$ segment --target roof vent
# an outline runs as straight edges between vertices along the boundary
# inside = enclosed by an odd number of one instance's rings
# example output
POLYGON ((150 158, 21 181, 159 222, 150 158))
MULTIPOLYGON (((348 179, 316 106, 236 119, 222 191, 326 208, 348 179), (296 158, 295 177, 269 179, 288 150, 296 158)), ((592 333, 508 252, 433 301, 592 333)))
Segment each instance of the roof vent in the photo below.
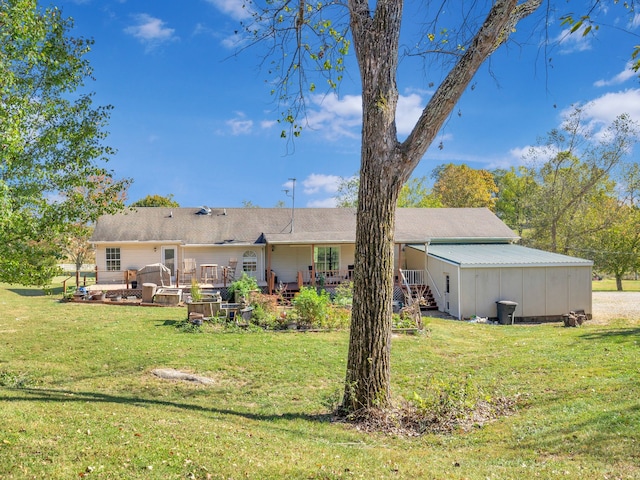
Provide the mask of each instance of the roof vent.
POLYGON ((198 215, 211 215, 211 210, 210 208, 206 206, 202 206, 198 212, 195 213, 198 215))

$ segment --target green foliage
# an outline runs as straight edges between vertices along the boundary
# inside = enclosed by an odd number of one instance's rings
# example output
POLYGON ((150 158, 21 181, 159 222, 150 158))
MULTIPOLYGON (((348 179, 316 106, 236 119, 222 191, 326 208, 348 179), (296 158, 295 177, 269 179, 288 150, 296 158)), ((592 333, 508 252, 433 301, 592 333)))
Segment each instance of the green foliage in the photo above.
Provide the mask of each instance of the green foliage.
POLYGON ((200 302, 202 299, 202 293, 198 282, 196 278, 192 276, 191 281, 190 292, 191 298, 193 302, 200 302))
MULTIPOLYGON (((421 429, 437 432, 452 432, 474 417, 474 414, 482 404, 485 415, 493 403, 501 403, 489 395, 485 394, 479 386, 469 377, 461 379, 449 377, 437 378, 431 377, 426 385, 425 392, 421 395, 414 392, 411 402, 417 410, 416 420, 423 424, 421 429)), ((511 402, 504 402, 509 409, 511 402)))
POLYGON ((321 326, 325 324, 327 319, 329 307, 331 300, 329 294, 324 290, 319 290, 313 287, 305 287, 303 286, 300 291, 293 299, 292 304, 297 315, 299 324, 307 327, 316 326, 321 326))
POLYGON ((173 199, 174 194, 170 194, 166 196, 163 196, 156 194, 152 195, 149 195, 135 202, 130 205, 132 207, 165 207, 176 208, 180 207, 179 203, 173 199))
MULTIPOLYGON (((400 208, 435 208, 442 207, 442 203, 430 190, 428 186, 426 177, 412 178, 403 185, 398 197, 397 206, 400 208)), ((353 176, 349 178, 342 177, 338 185, 336 198, 337 202, 337 207, 343 208, 350 207, 357 207, 358 190, 360 181, 358 176, 353 176)))
POLYGON ((278 300, 278 296, 254 292, 250 296, 250 304, 253 308, 251 322, 259 326, 269 329, 275 329, 280 327, 278 300))
POLYGON ((199 325, 187 319, 182 321, 178 322, 175 326, 178 331, 182 333, 203 333, 202 325, 199 325))
POLYGON ((346 307, 352 305, 353 301, 353 282, 349 281, 340 283, 335 289, 335 295, 333 300, 334 305, 346 307))
POLYGON ((427 177, 421 177, 419 178, 412 178, 407 182, 403 186, 399 194, 397 205, 400 208, 435 208, 442 207, 441 201, 432 193, 427 185, 427 177))
POLYGON ((231 298, 235 296, 238 300, 241 298, 248 300, 250 292, 260 290, 256 279, 246 274, 246 272, 243 272, 241 277, 230 284, 227 291, 231 298))
POLYGON ((582 122, 583 110, 577 107, 568 117, 560 129, 552 130, 539 148, 533 151, 530 159, 533 166, 527 169, 526 175, 536 183, 536 187, 526 190, 532 195, 527 201, 530 214, 524 234, 525 241, 538 248, 555 252, 584 254, 585 240, 595 232, 603 230, 615 220, 620 203, 616 195, 624 189, 616 185, 616 180, 623 180, 628 163, 626 157, 637 140, 638 126, 627 114, 618 116, 605 130, 599 140, 585 144, 580 139, 593 136, 591 129, 582 122))
POLYGON ((336 197, 337 203, 336 207, 343 208, 353 208, 357 207, 358 192, 359 186, 359 176, 355 175, 349 178, 341 177, 338 184, 336 197))
POLYGON ((65 19, 58 8, 41 9, 34 0, 1 0, 0 5, 0 129, 2 133, 0 179, 0 280, 21 284, 46 285, 57 272, 54 264, 62 255, 61 238, 65 239, 67 225, 92 223, 100 214, 113 212, 123 207, 121 195, 130 181, 113 181, 112 174, 102 167, 114 150, 102 144, 107 134, 103 129, 107 123, 111 107, 92 107, 92 94, 76 93, 83 88, 85 79, 91 78, 91 68, 84 57, 91 49, 93 41, 68 36, 73 24, 70 19, 65 19))
POLYGON ((517 169, 512 166, 510 170, 494 170, 493 175, 499 192, 496 201, 496 215, 512 229, 522 236, 525 229, 531 220, 534 206, 534 199, 539 186, 533 177, 526 168, 520 167, 517 169))
POLYGON ((469 168, 466 164, 456 165, 451 163, 437 167, 433 171, 432 176, 435 180, 433 188, 433 196, 440 202, 443 207, 456 208, 473 208, 484 207, 495 210, 495 196, 498 190, 491 173, 486 170, 469 168))
POLYGON ((327 314, 324 320, 318 324, 318 328, 341 330, 349 328, 351 321, 351 308, 341 305, 333 304, 329 305, 327 314))
POLYGON ((634 206, 624 205, 617 209, 617 215, 611 224, 594 235, 592 240, 593 246, 591 253, 597 271, 615 275, 617 290, 623 290, 622 277, 629 272, 636 272, 640 267, 640 210, 634 206))
POLYGON ((13 388, 25 388, 32 387, 34 383, 28 374, 22 373, 16 373, 11 371, 5 370, 0 370, 0 387, 13 388))

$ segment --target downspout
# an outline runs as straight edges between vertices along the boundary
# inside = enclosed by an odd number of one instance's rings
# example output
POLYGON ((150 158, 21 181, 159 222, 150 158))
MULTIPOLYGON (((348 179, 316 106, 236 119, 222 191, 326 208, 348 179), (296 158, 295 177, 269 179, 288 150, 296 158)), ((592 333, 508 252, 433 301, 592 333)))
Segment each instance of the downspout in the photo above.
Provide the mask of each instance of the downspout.
MULTIPOLYGON (((271 250, 275 246, 270 246, 268 242, 266 244, 266 252, 267 268, 266 272, 267 278, 266 277, 267 283, 267 288, 269 295, 273 294, 273 288, 271 280, 271 261, 272 259, 271 250)), ((263 257, 264 255, 264 249, 263 251, 263 257)), ((263 260, 264 262, 264 257, 263 260)))

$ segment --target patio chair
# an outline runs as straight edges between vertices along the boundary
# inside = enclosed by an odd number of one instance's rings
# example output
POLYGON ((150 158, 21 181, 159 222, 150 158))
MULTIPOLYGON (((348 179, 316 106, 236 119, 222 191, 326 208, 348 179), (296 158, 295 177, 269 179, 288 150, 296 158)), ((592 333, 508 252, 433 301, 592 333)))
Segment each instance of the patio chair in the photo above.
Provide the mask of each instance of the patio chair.
POLYGON ((183 261, 183 267, 182 272, 183 276, 183 280, 186 284, 187 276, 189 276, 190 281, 196 274, 196 260, 193 258, 185 258, 183 261))
POLYGON ((225 278, 227 282, 231 282, 235 281, 235 274, 238 261, 237 258, 230 258, 227 266, 223 267, 224 271, 225 278))

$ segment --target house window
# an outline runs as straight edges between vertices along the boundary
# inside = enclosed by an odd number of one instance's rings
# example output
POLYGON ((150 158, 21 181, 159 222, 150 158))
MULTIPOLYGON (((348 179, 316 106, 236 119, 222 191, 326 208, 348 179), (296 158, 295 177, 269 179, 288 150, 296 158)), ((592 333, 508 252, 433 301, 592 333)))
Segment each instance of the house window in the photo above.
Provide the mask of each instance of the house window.
POLYGON ((340 252, 339 247, 331 246, 324 247, 315 247, 314 254, 315 271, 324 271, 339 270, 340 266, 340 252))
POLYGON ((243 272, 245 272, 249 275, 255 277, 257 270, 257 254, 253 251, 245 251, 243 255, 242 262, 242 268, 243 272))
POLYGON ((121 267, 121 255, 119 247, 107 247, 106 250, 106 271, 120 271, 121 267))

